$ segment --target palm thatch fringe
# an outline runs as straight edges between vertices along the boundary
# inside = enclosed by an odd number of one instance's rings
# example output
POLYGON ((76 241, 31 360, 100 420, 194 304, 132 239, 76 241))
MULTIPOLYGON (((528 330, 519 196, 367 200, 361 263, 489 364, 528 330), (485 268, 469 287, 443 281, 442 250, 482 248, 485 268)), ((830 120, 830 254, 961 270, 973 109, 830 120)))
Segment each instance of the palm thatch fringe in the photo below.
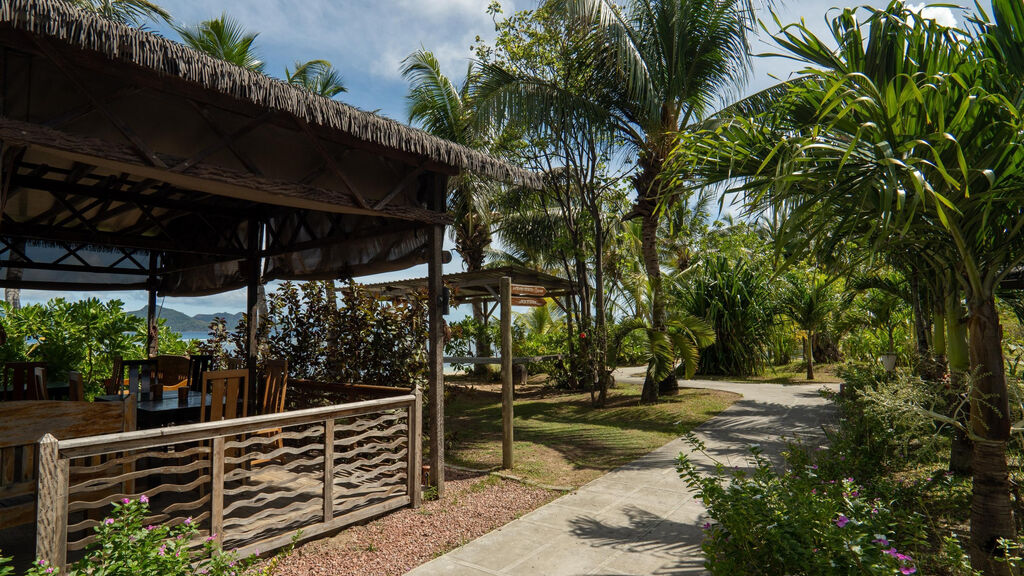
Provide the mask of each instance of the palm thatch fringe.
POLYGON ((540 175, 513 166, 480 152, 461 146, 400 123, 303 90, 262 74, 227 63, 155 34, 113 22, 59 0, 3 0, 0 4, 0 23, 35 35, 50 37, 80 49, 98 52, 113 60, 130 62, 166 75, 173 76, 260 106, 289 113, 309 123, 341 131, 363 141, 427 158, 432 161, 512 184, 539 188, 542 184, 540 175))

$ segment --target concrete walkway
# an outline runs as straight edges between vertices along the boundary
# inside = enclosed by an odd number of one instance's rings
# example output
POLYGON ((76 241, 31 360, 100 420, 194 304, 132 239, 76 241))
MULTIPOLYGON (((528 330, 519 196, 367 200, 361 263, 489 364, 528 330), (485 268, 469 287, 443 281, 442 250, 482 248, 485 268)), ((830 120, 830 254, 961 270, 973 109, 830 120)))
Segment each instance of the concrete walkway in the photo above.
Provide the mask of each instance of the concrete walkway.
MULTIPOLYGON (((676 440, 492 532, 407 573, 411 576, 460 575, 471 576, 494 575, 552 576, 565 575, 695 575, 704 573, 700 545, 705 518, 703 506, 691 496, 675 469, 677 455, 689 448, 683 440, 676 440)), ((683 386, 721 390, 743 394, 743 398, 695 430, 713 457, 731 466, 745 466, 749 443, 759 443, 767 454, 777 458, 785 443, 778 436, 798 436, 816 442, 820 439, 820 425, 831 416, 826 402, 818 393, 820 385, 792 386, 701 381, 687 381, 683 386)), ((638 369, 615 374, 619 381, 631 379, 638 369)), ((711 466, 711 462, 699 455, 693 459, 699 465, 711 466)))

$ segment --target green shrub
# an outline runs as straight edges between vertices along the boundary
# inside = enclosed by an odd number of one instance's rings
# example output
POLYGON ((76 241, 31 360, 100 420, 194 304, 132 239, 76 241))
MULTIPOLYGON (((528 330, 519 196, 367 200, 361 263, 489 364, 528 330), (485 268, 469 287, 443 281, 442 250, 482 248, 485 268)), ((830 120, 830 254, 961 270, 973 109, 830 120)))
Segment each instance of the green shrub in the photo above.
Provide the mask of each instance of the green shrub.
POLYGON ((754 263, 739 261, 733 262, 722 256, 710 256, 700 263, 681 291, 675 294, 686 313, 704 320, 713 327, 717 340, 701 352, 698 373, 748 376, 762 373, 768 361, 775 333, 775 295, 770 285, 768 272, 754 263))
MULTIPOLYGON (((147 497, 142 495, 138 500, 125 499, 115 504, 112 514, 96 527, 97 540, 89 545, 83 558, 68 569, 67 576, 129 575, 134 576, 215 576, 268 575, 273 573, 277 563, 277 558, 262 566, 256 566, 259 559, 256 554, 242 559, 232 552, 224 552, 214 536, 206 537, 200 550, 192 550, 192 541, 199 533, 190 518, 177 525, 147 525, 144 520, 150 515, 147 497)), ((42 560, 35 562, 23 576, 47 576, 57 571, 42 560)), ((0 557, 0 576, 10 576, 14 573, 7 559, 0 557)))
MULTIPOLYGON (((750 461, 753 470, 728 469, 717 462, 714 473, 705 474, 685 455, 680 456, 680 473, 706 507, 712 520, 704 525, 705 537, 702 546, 705 556, 705 567, 714 575, 820 575, 916 573, 916 561, 905 551, 917 545, 922 531, 912 523, 898 522, 896 516, 883 500, 866 496, 852 477, 833 479, 819 474, 817 465, 795 466, 785 473, 777 473, 771 462, 755 446, 750 461)), ((692 435, 688 438, 694 447, 706 455, 703 444, 692 435)))

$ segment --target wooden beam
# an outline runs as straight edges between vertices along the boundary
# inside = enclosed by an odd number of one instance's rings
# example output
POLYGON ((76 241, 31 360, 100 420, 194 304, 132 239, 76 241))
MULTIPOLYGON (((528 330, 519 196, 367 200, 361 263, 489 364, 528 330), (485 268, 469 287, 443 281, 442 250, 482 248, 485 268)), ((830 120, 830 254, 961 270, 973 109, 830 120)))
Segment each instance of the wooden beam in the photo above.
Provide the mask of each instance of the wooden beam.
POLYGON ((325 162, 327 166, 342 182, 353 196, 358 204, 364 208, 370 209, 370 205, 349 179, 342 168, 338 165, 336 160, 312 131, 307 123, 296 117, 295 122, 302 132, 306 135, 308 140, 325 162))
POLYGON ((512 371, 511 292, 511 277, 501 277, 500 286, 501 359, 502 397, 502 422, 503 426, 502 449, 502 468, 511 469, 514 463, 513 452, 513 384, 512 371))
POLYGON ((419 508, 421 504, 422 486, 421 472, 422 468, 422 391, 418 386, 412 391, 416 399, 408 409, 408 446, 407 450, 408 460, 407 478, 408 482, 408 490, 411 508, 419 508))
POLYGON ((133 145, 143 158, 153 165, 162 168, 167 168, 167 166, 146 143, 127 126, 122 120, 112 113, 102 101, 88 89, 71 66, 67 63, 57 50, 52 47, 47 39, 33 35, 33 40, 42 53, 56 66, 84 97, 88 99, 99 112, 111 122, 120 133, 133 145))
MULTIPOLYGON (((438 499, 444 495, 445 435, 444 417, 445 410, 444 399, 443 348, 444 329, 442 316, 443 262, 443 248, 444 226, 432 226, 429 232, 430 238, 428 269, 428 295, 427 304, 429 328, 428 335, 428 351, 430 423, 430 484, 436 488, 438 499)), ((436 176, 429 181, 430 188, 431 208, 437 209, 444 206, 447 177, 436 176)))
POLYGON ((177 172, 184 172, 190 167, 223 148, 227 147, 238 160, 242 163, 245 168, 254 174, 262 177, 262 172, 244 157, 234 144, 234 140, 242 136, 266 122, 271 115, 270 110, 254 118, 230 134, 223 131, 218 125, 208 110, 191 100, 188 100, 189 104, 197 110, 213 131, 217 134, 221 141, 216 144, 207 147, 185 160, 172 167, 171 170, 177 172))
POLYGON ((59 241, 89 245, 140 250, 231 257, 237 259, 245 258, 246 254, 238 250, 224 249, 188 243, 184 241, 172 241, 155 239, 139 236, 127 237, 117 233, 92 233, 75 229, 62 230, 43 226, 25 226, 5 219, 2 223, 3 236, 11 238, 21 238, 48 241, 48 242, 59 241))
POLYGON ((404 190, 420 176, 426 171, 422 164, 408 173, 391 191, 374 206, 374 209, 379 210, 386 206, 392 199, 404 190))
POLYGON ((158 280, 155 274, 157 266, 157 254, 151 251, 149 262, 149 273, 147 311, 147 354, 149 358, 155 358, 158 354, 159 337, 156 313, 158 280))
POLYGON ((251 398, 255 399, 261 397, 257 379, 258 333, 259 324, 261 320, 259 313, 259 290, 261 283, 262 261, 259 255, 263 238, 262 233, 262 222, 255 218, 249 220, 247 245, 249 254, 244 264, 246 273, 247 289, 247 309, 246 367, 250 376, 246 383, 247 389, 252 391, 251 398))
POLYGON ((60 456, 58 439, 47 433, 38 443, 38 468, 37 483, 38 487, 36 513, 36 558, 46 562, 57 572, 62 572, 66 563, 66 550, 68 515, 69 460, 60 456))
MULTIPOLYGON (((106 168, 129 173, 142 178, 153 178, 178 187, 224 197, 241 199, 253 203, 316 210, 333 213, 363 214, 418 221, 427 223, 448 224, 452 220, 443 207, 435 211, 411 206, 388 206, 380 211, 360 207, 352 194, 336 190, 305 185, 289 180, 274 180, 256 176, 250 173, 207 164, 197 164, 187 173, 178 173, 140 163, 134 150, 111 142, 63 133, 32 124, 0 117, 0 140, 44 150, 69 160, 93 163, 106 168)), ((177 158, 161 155, 171 162, 177 162, 177 158)))

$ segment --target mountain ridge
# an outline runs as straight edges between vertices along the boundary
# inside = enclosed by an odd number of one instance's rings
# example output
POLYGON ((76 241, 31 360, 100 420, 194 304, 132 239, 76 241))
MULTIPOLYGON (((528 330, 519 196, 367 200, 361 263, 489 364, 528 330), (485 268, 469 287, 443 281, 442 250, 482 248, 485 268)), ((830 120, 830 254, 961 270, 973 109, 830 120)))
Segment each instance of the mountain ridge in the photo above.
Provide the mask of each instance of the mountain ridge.
MULTIPOLYGON (((229 329, 233 329, 243 314, 239 312, 232 313, 222 312, 211 314, 198 314, 191 316, 171 308, 164 307, 159 312, 159 317, 165 319, 167 327, 176 332, 207 332, 211 321, 216 317, 224 317, 229 329)), ((147 318, 147 310, 143 308, 138 310, 126 312, 131 315, 142 318, 147 318)))

